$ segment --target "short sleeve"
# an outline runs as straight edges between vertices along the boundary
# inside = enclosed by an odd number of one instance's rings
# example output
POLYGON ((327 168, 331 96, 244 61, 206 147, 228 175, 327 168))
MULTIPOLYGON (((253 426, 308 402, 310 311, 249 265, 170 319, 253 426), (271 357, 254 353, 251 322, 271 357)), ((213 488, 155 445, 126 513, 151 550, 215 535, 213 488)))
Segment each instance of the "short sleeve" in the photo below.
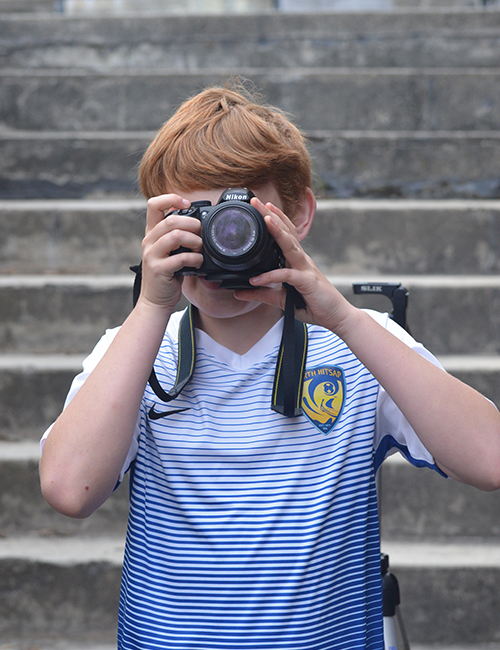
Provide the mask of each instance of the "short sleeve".
MULTIPOLYGON (((378 396, 374 446, 375 450, 375 469, 378 469, 386 457, 398 451, 411 463, 418 467, 429 467, 444 475, 437 466, 433 457, 420 440, 403 414, 381 385, 378 396)), ((416 341, 413 337, 390 318, 388 314, 384 314, 370 310, 366 310, 378 323, 388 330, 412 349, 438 367, 444 370, 438 360, 420 343, 416 341)))
MULTIPOLYGON (((82 370, 73 380, 63 406, 65 409, 83 385, 88 377, 98 364, 104 355, 114 339, 120 328, 116 328, 107 330, 88 357, 83 361, 82 370)), ((141 411, 139 411, 137 420, 131 445, 121 472, 120 473, 119 482, 121 482, 125 474, 128 470, 137 453, 139 435, 140 431, 141 411)), ((44 432, 40 442, 40 455, 43 451, 44 443, 51 431, 53 424, 44 432)))

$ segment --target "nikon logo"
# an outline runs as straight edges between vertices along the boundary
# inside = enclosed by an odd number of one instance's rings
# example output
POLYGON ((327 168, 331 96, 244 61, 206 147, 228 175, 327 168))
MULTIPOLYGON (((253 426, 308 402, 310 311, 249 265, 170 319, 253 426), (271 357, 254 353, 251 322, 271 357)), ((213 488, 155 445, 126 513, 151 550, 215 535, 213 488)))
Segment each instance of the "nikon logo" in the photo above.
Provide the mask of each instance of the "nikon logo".
POLYGON ((234 200, 244 200, 248 197, 246 193, 236 194, 238 193, 227 193, 224 198, 229 201, 234 200))

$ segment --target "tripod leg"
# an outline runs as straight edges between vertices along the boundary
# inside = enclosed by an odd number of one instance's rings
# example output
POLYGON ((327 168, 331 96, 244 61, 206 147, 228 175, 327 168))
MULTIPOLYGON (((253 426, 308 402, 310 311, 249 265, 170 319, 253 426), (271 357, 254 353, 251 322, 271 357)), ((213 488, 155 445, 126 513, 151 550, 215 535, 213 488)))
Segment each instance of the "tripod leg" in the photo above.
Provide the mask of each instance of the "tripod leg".
POLYGON ((402 650, 410 650, 410 647, 403 620, 401 612, 399 606, 396 609, 396 616, 399 630, 402 640, 403 647, 402 650))
POLYGON ((384 640, 384 644, 385 650, 398 650, 398 645, 396 629, 395 618, 394 616, 384 616, 383 620, 384 640))

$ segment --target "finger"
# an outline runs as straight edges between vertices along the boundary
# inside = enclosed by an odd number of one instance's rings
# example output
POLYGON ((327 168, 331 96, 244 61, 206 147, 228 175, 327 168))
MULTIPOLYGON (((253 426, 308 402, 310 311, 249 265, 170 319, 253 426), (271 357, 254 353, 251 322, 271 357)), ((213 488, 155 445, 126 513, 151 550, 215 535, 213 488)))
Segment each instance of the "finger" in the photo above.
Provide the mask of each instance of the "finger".
POLYGON ((290 218, 279 208, 270 202, 263 204, 256 196, 252 201, 253 206, 256 207, 263 216, 273 216, 278 217, 279 221, 281 221, 287 231, 296 236, 296 229, 294 224, 290 218))
POLYGON ((143 241, 143 255, 154 256, 159 258, 163 258, 186 251, 188 252, 201 253, 203 246, 202 238, 197 234, 186 230, 176 229, 157 238, 143 241))
POLYGON ((166 194, 150 198, 147 203, 146 229, 146 233, 153 229, 160 221, 164 220, 165 216, 169 211, 185 209, 190 206, 190 202, 179 195, 173 194, 166 194))
POLYGON ((268 216, 265 217, 266 225, 270 234, 272 235, 279 246, 287 262, 290 267, 303 270, 307 269, 311 265, 311 261, 309 257, 303 249, 296 235, 289 230, 283 222, 278 220, 276 216, 268 216))
POLYGON ((202 247, 202 240, 200 234, 201 228, 201 224, 199 220, 194 218, 180 215, 172 215, 165 218, 157 224, 153 229, 146 233, 142 243, 143 251, 159 242, 162 248, 161 255, 167 255, 180 247, 188 248, 196 251, 200 251, 202 247))

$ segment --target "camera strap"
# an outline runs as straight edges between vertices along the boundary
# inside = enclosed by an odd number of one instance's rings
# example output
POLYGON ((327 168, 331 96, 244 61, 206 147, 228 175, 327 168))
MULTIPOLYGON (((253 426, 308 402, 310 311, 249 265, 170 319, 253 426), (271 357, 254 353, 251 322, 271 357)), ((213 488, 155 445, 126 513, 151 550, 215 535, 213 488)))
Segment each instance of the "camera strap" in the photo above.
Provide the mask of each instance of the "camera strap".
POLYGON ((303 381, 307 357, 307 344, 308 338, 307 325, 295 318, 295 307, 304 309, 305 303, 299 292, 292 285, 284 285, 287 291, 282 338, 275 373, 271 408, 279 413, 288 417, 300 416, 302 412, 301 406, 303 381))
MULTIPOLYGON (((287 291, 282 337, 276 367, 272 395, 271 408, 282 415, 289 417, 299 416, 302 412, 301 406, 303 381, 307 356, 307 325, 295 319, 295 308, 304 308, 305 304, 302 297, 296 289, 290 285, 284 285, 287 291)), ((161 401, 168 403, 178 396, 194 374, 196 355, 196 343, 194 321, 194 308, 190 303, 180 322, 178 336, 178 359, 176 379, 173 387, 167 391, 163 389, 153 368, 148 381, 152 389, 161 401)), ((136 274, 133 293, 134 305, 139 295, 142 271, 141 265, 131 268, 136 274)), ((160 415, 153 406, 150 413, 154 413, 156 420, 160 415)))

